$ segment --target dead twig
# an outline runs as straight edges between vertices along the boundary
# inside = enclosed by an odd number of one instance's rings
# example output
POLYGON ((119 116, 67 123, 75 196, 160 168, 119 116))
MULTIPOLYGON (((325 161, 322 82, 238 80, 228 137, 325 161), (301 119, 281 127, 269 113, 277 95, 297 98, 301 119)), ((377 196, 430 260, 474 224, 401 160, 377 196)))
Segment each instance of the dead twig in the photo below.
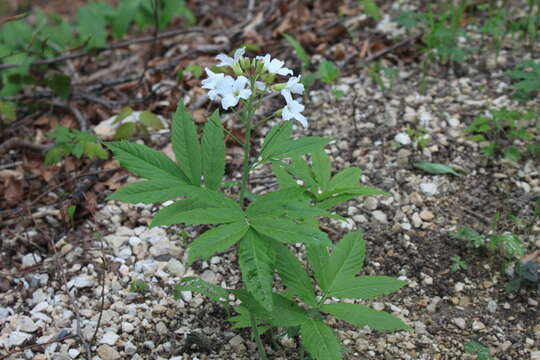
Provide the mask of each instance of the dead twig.
POLYGON ((24 148, 36 151, 41 152, 48 150, 53 145, 47 144, 35 144, 18 137, 14 137, 5 141, 4 143, 0 144, 0 155, 12 149, 17 148, 24 148))
MULTIPOLYGON (((152 35, 113 43, 106 47, 101 49, 89 51, 81 51, 56 57, 56 58, 38 60, 31 63, 30 66, 45 65, 49 65, 61 62, 65 62, 72 59, 88 56, 93 56, 98 52, 109 51, 127 47, 136 44, 154 41, 154 36, 152 35)), ((201 27, 193 27, 188 29, 177 29, 160 33, 157 35, 157 39, 162 39, 178 35, 196 32, 206 32, 208 31, 201 27)), ((0 64, 0 70, 8 69, 21 66, 19 64, 8 63, 4 64, 0 64)), ((217 30, 215 31, 209 33, 211 34, 218 34, 223 31, 217 30)))
POLYGON ((75 338, 78 336, 76 335, 68 335, 63 337, 54 339, 40 344, 34 344, 22 347, 11 351, 1 356, 0 359, 1 360, 9 358, 10 356, 17 353, 24 352, 24 351, 37 348, 52 344, 53 343, 60 342, 68 339, 75 338))
MULTIPOLYGON (((362 61, 362 65, 365 65, 378 59, 383 56, 396 50, 410 43, 415 41, 423 35, 423 33, 420 33, 405 39, 378 52, 366 58, 362 61)), ((341 66, 343 68, 355 58, 357 57, 357 54, 350 54, 344 61, 341 66)))

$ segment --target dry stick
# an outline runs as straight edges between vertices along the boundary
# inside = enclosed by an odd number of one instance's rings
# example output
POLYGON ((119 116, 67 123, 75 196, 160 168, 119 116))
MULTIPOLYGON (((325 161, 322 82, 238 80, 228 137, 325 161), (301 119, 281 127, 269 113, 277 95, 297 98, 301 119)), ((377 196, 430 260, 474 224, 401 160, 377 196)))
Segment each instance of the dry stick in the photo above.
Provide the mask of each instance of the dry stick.
MULTIPOLYGON (((61 268, 58 255, 56 248, 56 245, 51 237, 48 232, 42 231, 39 225, 34 218, 32 218, 37 231, 40 231, 43 235, 48 241, 54 252, 55 262, 57 272, 59 271, 61 275, 62 285, 67 295, 76 316, 76 328, 77 336, 82 343, 86 351, 88 359, 91 359, 91 350, 86 338, 83 335, 81 329, 80 311, 79 310, 78 304, 73 298, 67 286, 67 279, 65 274, 65 270, 62 266, 61 268)), ((31 216, 30 209, 26 207, 27 214, 31 216)))
MULTIPOLYGON (((416 40, 424 34, 422 33, 415 35, 405 39, 400 42, 390 46, 378 52, 363 60, 361 64, 367 64, 387 54, 416 40)), ((343 68, 357 56, 357 54, 352 54, 347 57, 341 66, 343 68)))
POLYGON ((78 123, 81 131, 88 131, 88 123, 86 119, 82 113, 80 112, 78 108, 68 103, 65 103, 59 100, 53 100, 52 103, 55 106, 67 109, 74 115, 77 120, 78 123))
POLYGON ((26 148, 32 150, 41 152, 50 149, 51 145, 34 144, 23 139, 18 137, 14 137, 6 141, 0 145, 0 154, 14 148, 26 148))
MULTIPOLYGON (((96 51, 80 51, 73 53, 63 55, 55 58, 38 60, 31 63, 30 66, 41 65, 48 65, 81 57, 94 55, 96 51)), ((126 47, 136 44, 154 41, 154 35, 117 42, 112 44, 96 52, 104 51, 108 51, 126 47)), ((171 37, 178 35, 196 32, 205 32, 206 30, 200 27, 193 27, 189 29, 179 29, 163 32, 157 35, 157 39, 161 39, 171 37)), ((0 70, 12 68, 17 67, 21 65, 8 63, 6 64, 0 64, 0 70)), ((224 31, 217 30, 215 31, 209 32, 209 34, 219 34, 224 31)))
POLYGON ((22 347, 23 348, 16 349, 11 351, 6 354, 1 356, 0 360, 6 359, 12 355, 17 353, 36 348, 52 344, 52 343, 61 342, 61 341, 77 337, 77 335, 68 335, 63 337, 55 339, 39 344, 34 344, 22 347))
POLYGON ((144 68, 137 85, 141 85, 145 75, 148 69, 150 60, 152 59, 155 54, 158 37, 159 25, 159 7, 161 4, 161 0, 152 0, 151 3, 153 13, 154 27, 153 39, 150 52, 149 53, 144 64, 144 68))
POLYGON ((100 284, 102 288, 101 291, 101 297, 100 312, 94 333, 89 343, 90 343, 91 346, 94 342, 96 338, 100 325, 101 322, 104 309, 105 293, 105 267, 106 261, 104 252, 103 239, 100 237, 101 250, 102 254, 102 269, 100 279, 100 284))

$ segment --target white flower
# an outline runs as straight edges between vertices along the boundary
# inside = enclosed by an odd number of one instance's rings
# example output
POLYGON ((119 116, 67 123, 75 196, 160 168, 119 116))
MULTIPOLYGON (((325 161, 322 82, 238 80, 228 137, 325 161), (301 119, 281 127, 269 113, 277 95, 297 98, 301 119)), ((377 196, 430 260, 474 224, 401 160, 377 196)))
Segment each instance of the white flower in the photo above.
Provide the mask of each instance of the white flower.
POLYGON ((223 109, 228 109, 229 107, 233 107, 237 105, 240 99, 248 100, 252 93, 252 92, 249 88, 245 88, 249 81, 245 76, 239 76, 236 80, 229 76, 226 76, 222 84, 218 90, 219 94, 222 98, 221 102, 223 109))
POLYGON ((210 90, 207 96, 214 102, 219 96, 219 88, 223 82, 225 74, 221 73, 214 73, 209 68, 204 68, 209 78, 202 80, 202 88, 210 90))
POLYGON ((287 68, 283 67, 284 63, 283 61, 276 59, 271 59, 271 56, 268 54, 263 57, 259 56, 255 58, 263 60, 264 66, 265 69, 269 72, 273 74, 277 74, 285 76, 286 75, 292 75, 293 71, 287 68))
POLYGON ((301 114, 305 107, 297 101, 293 99, 290 90, 286 89, 281 91, 281 93, 285 99, 287 104, 282 111, 282 116, 284 120, 289 120, 293 118, 299 121, 304 127, 308 128, 308 122, 306 117, 301 114))
POLYGON ((234 54, 234 58, 232 58, 223 53, 216 56, 216 59, 220 60, 222 62, 216 65, 220 67, 227 66, 234 67, 239 61, 242 56, 243 56, 245 52, 245 48, 241 48, 237 49, 234 54))
POLYGON ((302 95, 304 91, 304 86, 300 81, 301 76, 297 76, 299 77, 293 77, 289 78, 285 89, 287 89, 292 93, 302 95))
POLYGON ((266 89, 266 84, 264 82, 260 81, 256 81, 255 84, 256 88, 261 91, 265 91, 266 89))

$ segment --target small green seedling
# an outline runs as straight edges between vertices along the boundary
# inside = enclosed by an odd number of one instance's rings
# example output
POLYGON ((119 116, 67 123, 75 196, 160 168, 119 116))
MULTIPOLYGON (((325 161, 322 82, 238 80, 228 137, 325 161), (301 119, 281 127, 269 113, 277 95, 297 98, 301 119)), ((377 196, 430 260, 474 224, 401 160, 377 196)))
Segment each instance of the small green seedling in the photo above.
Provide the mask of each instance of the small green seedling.
POLYGON ((107 151, 103 149, 100 142, 96 136, 88 132, 66 128, 57 124, 52 132, 47 133, 47 136, 55 139, 55 145, 45 154, 44 165, 50 165, 59 162, 66 156, 72 155, 80 159, 83 155, 91 159, 97 158, 102 159, 107 159, 108 155, 107 151))
POLYGON ((423 149, 427 147, 431 141, 431 139, 428 134, 430 134, 428 130, 424 128, 420 128, 418 129, 407 129, 406 132, 409 136, 411 139, 413 143, 415 148, 423 149))
POLYGON ((465 348, 466 352, 470 354, 477 355, 477 359, 480 360, 490 360, 494 359, 491 353, 489 348, 475 341, 470 341, 465 344, 465 348))
POLYGON ((129 291, 133 293, 137 293, 141 295, 145 295, 145 294, 148 290, 148 286, 145 282, 138 280, 134 280, 130 283, 129 290, 129 291))
POLYGON ((467 138, 469 140, 486 143, 481 148, 482 153, 487 156, 492 158, 501 155, 516 162, 520 160, 524 152, 513 144, 517 141, 528 143, 528 147, 531 153, 535 154, 535 143, 538 142, 531 128, 534 120, 539 115, 532 112, 522 113, 504 108, 499 110, 495 109, 490 109, 487 115, 481 115, 476 117, 472 124, 465 129, 465 134, 472 134, 467 138))
POLYGON ((458 271, 459 270, 467 270, 468 268, 468 264, 464 261, 462 260, 460 256, 456 255, 449 258, 452 260, 451 271, 454 272, 458 271))
POLYGON ((385 80, 388 80, 390 90, 394 88, 396 81, 399 76, 399 71, 395 69, 385 67, 378 63, 370 66, 368 73, 374 83, 376 83, 380 90, 384 92, 386 89, 385 80))
MULTIPOLYGON (((149 111, 143 111, 137 115, 136 121, 125 122, 118 127, 114 136, 115 140, 122 140, 130 138, 137 132, 139 132, 148 137, 150 130, 159 130, 164 128, 163 123, 158 116, 149 111)), ((132 108, 126 107, 118 114, 113 122, 113 124, 119 123, 134 113, 132 108)))
POLYGON ((511 86, 516 90, 513 95, 514 99, 522 102, 534 98, 540 88, 540 64, 530 60, 520 62, 512 71, 504 73, 512 79, 518 81, 511 86))

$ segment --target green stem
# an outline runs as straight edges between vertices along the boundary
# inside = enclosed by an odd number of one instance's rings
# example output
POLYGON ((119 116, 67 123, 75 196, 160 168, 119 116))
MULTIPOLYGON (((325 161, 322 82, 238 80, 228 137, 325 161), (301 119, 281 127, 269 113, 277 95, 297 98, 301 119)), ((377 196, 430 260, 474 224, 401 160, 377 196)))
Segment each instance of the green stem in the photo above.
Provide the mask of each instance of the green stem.
MULTIPOLYGON (((243 208, 246 195, 248 189, 249 175, 251 168, 249 162, 250 158, 251 142, 251 134, 253 126, 252 121, 253 116, 254 112, 253 105, 253 96, 251 96, 247 102, 243 111, 242 116, 242 120, 244 124, 245 138, 245 143, 243 144, 244 156, 242 171, 242 182, 240 192, 240 196, 239 203, 243 208)), ((255 80, 252 80, 251 87, 253 91, 255 88, 255 80)))
POLYGON ((250 317, 251 325, 253 333, 253 336, 257 345, 258 351, 260 356, 260 360, 268 360, 264 347, 264 346, 261 341, 257 326, 256 320, 254 315, 250 312, 250 317))

